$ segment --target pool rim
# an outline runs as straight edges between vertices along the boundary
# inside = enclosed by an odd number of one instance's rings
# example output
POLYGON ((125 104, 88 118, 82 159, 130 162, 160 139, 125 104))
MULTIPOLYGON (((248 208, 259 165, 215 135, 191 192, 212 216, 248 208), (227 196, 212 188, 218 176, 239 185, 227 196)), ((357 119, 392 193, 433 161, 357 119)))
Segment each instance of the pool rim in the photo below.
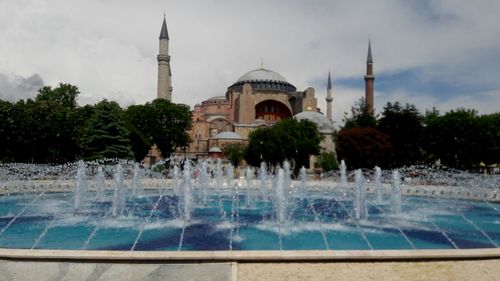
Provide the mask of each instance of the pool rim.
POLYGON ((268 251, 264 250, 226 251, 126 251, 92 250, 70 250, 22 249, 0 248, 0 259, 21 260, 88 261, 126 262, 130 261, 137 262, 290 262, 294 261, 311 262, 320 262, 351 261, 355 262, 366 261, 406 261, 445 260, 488 259, 500 259, 500 248, 451 249, 441 250, 303 250, 268 251))

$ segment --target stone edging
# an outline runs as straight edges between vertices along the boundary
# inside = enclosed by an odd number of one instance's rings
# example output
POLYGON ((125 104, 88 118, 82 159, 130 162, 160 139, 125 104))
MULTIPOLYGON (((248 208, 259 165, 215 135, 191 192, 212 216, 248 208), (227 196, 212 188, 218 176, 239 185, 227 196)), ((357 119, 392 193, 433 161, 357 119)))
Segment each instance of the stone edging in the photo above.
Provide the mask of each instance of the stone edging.
POLYGON ((10 249, 0 248, 0 259, 33 260, 52 260, 85 261, 94 261, 98 260, 114 262, 125 262, 129 261, 140 262, 171 262, 175 261, 190 262, 279 262, 306 261, 316 262, 329 261, 383 261, 406 260, 450 260, 481 259, 500 259, 500 248, 470 249, 426 250, 365 250, 337 251, 333 250, 325 251, 185 251, 181 252, 167 251, 140 251, 134 252, 128 251, 52 250, 42 250, 10 249))

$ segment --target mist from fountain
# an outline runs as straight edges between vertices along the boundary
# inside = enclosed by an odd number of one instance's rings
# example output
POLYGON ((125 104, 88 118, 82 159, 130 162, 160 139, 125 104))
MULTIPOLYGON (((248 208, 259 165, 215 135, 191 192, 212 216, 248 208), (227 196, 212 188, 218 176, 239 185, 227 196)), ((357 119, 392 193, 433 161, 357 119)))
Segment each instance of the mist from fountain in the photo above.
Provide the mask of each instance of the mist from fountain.
POLYGON ((86 165, 83 161, 79 161, 76 175, 76 179, 74 197, 74 208, 75 212, 79 212, 83 206, 82 206, 85 199, 88 187, 86 172, 86 165))
POLYGON ((400 174, 398 170, 394 170, 392 174, 392 186, 391 184, 392 190, 392 195, 391 193, 392 201, 392 208, 393 212, 397 215, 401 213, 402 200, 401 197, 401 178, 400 174))
POLYGON ((376 203, 378 204, 382 204, 383 200, 383 187, 381 182, 382 172, 380 167, 377 166, 373 169, 375 169, 375 173, 373 181, 374 188, 376 193, 376 203))
POLYGON ((134 163, 133 173, 132 184, 132 192, 133 196, 139 196, 143 194, 143 187, 141 181, 142 177, 141 173, 142 173, 139 163, 134 163))
POLYGON ((259 183, 259 187, 262 201, 267 199, 266 184, 268 177, 267 168, 265 162, 261 162, 258 175, 259 183))
POLYGON ((208 204, 209 190, 209 178, 207 162, 203 161, 201 164, 201 167, 199 167, 199 177, 198 181, 202 192, 201 197, 202 204, 205 208, 208 204))
POLYGON ((284 170, 280 168, 278 172, 275 189, 275 201, 274 199, 275 205, 276 215, 277 221, 279 225, 284 225, 287 221, 287 212, 288 206, 287 195, 287 191, 285 178, 285 174, 284 170))
POLYGON ((102 167, 99 166, 97 170, 97 173, 95 179, 96 197, 96 201, 99 202, 103 201, 105 196, 105 186, 106 188, 105 177, 104 172, 102 167))
POLYGON ((186 158, 184 165, 184 172, 183 170, 184 175, 182 185, 182 191, 183 191, 181 200, 182 204, 181 207, 183 211, 182 215, 182 219, 186 222, 190 222, 191 220, 191 214, 193 206, 193 194, 191 176, 191 166, 190 162, 186 158))
POLYGON ((253 169, 252 169, 249 167, 248 166, 245 170, 246 188, 245 187, 246 193, 246 207, 249 208, 252 206, 253 202, 253 183, 252 183, 254 175, 253 169))
POLYGON ((118 163, 116 166, 114 178, 114 189, 112 207, 112 216, 115 217, 119 217, 123 215, 125 209, 126 197, 126 192, 125 187, 123 183, 123 168, 121 163, 118 163))
POLYGON ((306 184, 307 178, 306 168, 303 166, 302 166, 299 172, 299 178, 300 184, 298 189, 297 190, 299 198, 302 200, 307 197, 307 188, 306 184))
POLYGON ((360 171, 359 169, 355 171, 355 183, 356 185, 354 206, 356 220, 363 220, 361 221, 367 220, 368 214, 366 198, 365 179, 363 175, 361 169, 360 171))

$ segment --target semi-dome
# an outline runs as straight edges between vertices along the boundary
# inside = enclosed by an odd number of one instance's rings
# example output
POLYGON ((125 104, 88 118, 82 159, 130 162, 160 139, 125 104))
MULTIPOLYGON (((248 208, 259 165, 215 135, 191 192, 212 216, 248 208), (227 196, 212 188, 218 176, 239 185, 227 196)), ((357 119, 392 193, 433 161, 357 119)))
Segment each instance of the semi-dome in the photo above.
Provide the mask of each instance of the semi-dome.
POLYGON ((263 68, 250 71, 241 76, 234 84, 229 87, 229 90, 241 91, 242 87, 245 83, 249 83, 254 91, 273 91, 292 92, 296 91, 296 87, 291 84, 280 74, 274 71, 263 68))
POLYGON ((327 117, 320 113, 313 111, 304 111, 295 115, 294 118, 297 120, 308 120, 313 122, 317 125, 320 132, 320 133, 325 134, 329 134, 334 132, 334 129, 333 124, 327 117))

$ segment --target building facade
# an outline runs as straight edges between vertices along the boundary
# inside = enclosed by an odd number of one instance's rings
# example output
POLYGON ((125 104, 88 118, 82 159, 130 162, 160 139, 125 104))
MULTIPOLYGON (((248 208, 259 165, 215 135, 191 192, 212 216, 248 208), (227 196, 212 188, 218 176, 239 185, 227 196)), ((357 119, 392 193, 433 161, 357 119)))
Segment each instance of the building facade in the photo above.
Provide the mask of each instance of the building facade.
MULTIPOLYGON (((260 127, 272 126, 280 120, 293 117, 299 120, 306 119, 316 123, 324 139, 321 145, 324 152, 335 152, 332 104, 333 100, 333 90, 330 72, 328 76, 326 97, 327 113, 325 117, 318 108, 314 90, 311 86, 303 90, 299 90, 279 73, 265 68, 261 67, 244 74, 229 86, 223 95, 215 96, 195 105, 192 114, 192 127, 188 132, 192 141, 184 151, 177 150, 177 157, 187 157, 193 159, 202 159, 222 157, 222 151, 226 145, 237 143, 245 144, 248 140, 249 133, 260 127)), ((159 39, 160 41, 158 59, 158 89, 157 98, 172 100, 172 74, 170 66, 170 56, 168 51, 169 39, 166 22, 164 17, 159 39)), ((365 76, 365 98, 373 113, 373 98, 374 86, 373 63, 371 48, 371 43, 369 41, 367 61, 367 72, 365 76)), ((154 146, 146 158, 158 160, 161 156, 154 146)), ((311 157, 310 168, 314 166, 315 158, 311 157)))
POLYGON ((201 159, 208 157, 210 149, 217 147, 222 150, 229 140, 221 137, 231 132, 231 143, 236 139, 243 143, 247 140, 250 132, 262 126, 270 126, 283 119, 290 118, 297 114, 306 110, 317 111, 317 104, 314 89, 310 87, 302 91, 298 91, 296 87, 290 83, 280 74, 274 71, 262 67, 244 74, 227 88, 225 95, 212 97, 194 106, 193 115, 193 126, 189 133, 193 141, 185 154, 192 158, 201 159))

